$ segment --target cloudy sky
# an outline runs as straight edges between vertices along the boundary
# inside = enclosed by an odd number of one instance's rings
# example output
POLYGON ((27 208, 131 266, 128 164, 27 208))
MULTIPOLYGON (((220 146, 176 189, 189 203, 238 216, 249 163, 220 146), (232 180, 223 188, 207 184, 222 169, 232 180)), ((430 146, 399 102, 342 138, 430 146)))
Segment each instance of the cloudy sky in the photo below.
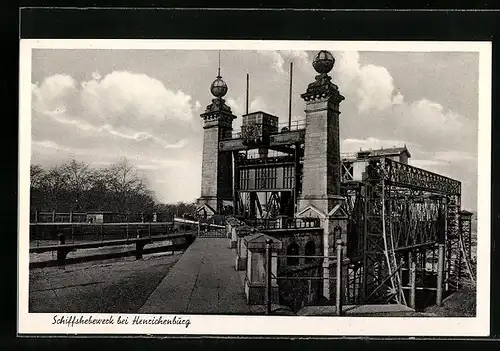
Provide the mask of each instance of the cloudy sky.
MULTIPOLYGON (((218 51, 145 50, 33 49, 32 54, 32 162, 46 166, 62 163, 72 158, 100 167, 113 163, 125 156, 142 171, 160 202, 191 201, 200 196, 202 132, 202 120, 199 116, 211 101, 209 86, 217 74, 218 51)), ((477 200, 478 53, 442 52, 337 52, 332 50, 337 62, 331 75, 346 99, 341 103, 340 130, 343 152, 352 152, 364 148, 394 147, 406 144, 412 154, 410 164, 460 180, 463 188, 462 202, 465 209, 476 210, 477 200)), ((281 117, 280 122, 286 122, 288 114, 289 64, 294 61, 292 115, 295 120, 304 119, 304 103, 300 96, 315 76, 311 63, 315 52, 297 51, 225 51, 221 52, 221 73, 228 85, 227 101, 237 118, 235 128, 239 128, 244 110, 246 74, 250 73, 250 110, 262 110, 281 117)))

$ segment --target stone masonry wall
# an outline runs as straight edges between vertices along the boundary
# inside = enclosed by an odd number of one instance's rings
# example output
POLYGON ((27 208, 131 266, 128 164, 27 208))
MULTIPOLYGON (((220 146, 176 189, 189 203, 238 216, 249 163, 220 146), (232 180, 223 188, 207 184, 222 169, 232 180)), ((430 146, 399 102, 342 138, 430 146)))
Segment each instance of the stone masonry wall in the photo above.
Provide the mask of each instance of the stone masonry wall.
POLYGON ((327 214, 333 202, 329 200, 329 196, 338 194, 339 190, 337 185, 340 175, 339 142, 338 109, 327 99, 312 101, 307 103, 306 115, 307 127, 305 137, 305 148, 303 178, 301 200, 299 204, 299 210, 311 204, 327 214))
MULTIPOLYGON (((217 183, 218 176, 217 172, 218 162, 219 127, 212 127, 204 130, 204 138, 202 160, 201 195, 202 198, 217 197, 217 183)), ((208 203, 215 209, 214 204, 208 203)))

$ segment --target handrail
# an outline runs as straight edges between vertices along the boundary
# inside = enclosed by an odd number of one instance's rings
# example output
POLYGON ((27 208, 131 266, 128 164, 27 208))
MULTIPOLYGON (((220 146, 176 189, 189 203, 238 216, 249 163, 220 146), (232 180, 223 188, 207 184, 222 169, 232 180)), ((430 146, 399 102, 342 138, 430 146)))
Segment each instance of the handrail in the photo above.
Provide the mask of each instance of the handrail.
POLYGON ((119 239, 116 240, 98 241, 84 243, 60 244, 33 247, 29 249, 29 253, 39 253, 64 250, 86 249, 110 246, 114 246, 132 244, 139 242, 150 242, 176 238, 194 235, 194 231, 190 233, 174 234, 135 238, 119 239))
POLYGON ((219 228, 223 229, 226 228, 225 226, 209 223, 200 222, 196 221, 189 220, 178 218, 174 218, 174 222, 189 224, 194 224, 202 226, 207 226, 215 228, 219 228))
POLYGON ((86 226, 118 226, 123 225, 142 226, 167 225, 171 225, 175 222, 115 222, 94 223, 86 222, 31 222, 30 225, 43 226, 61 226, 65 225, 86 226))

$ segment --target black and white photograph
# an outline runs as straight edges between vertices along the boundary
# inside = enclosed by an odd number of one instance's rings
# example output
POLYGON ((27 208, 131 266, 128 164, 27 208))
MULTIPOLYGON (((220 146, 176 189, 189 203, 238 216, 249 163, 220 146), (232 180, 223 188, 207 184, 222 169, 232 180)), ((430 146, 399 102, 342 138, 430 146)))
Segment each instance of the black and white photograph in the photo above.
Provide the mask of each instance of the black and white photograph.
POLYGON ((490 310, 490 203, 491 45, 486 42, 227 41, 159 40, 52 40, 21 40, 20 102, 19 329, 34 333, 89 333, 257 335, 414 335, 487 336, 490 310))

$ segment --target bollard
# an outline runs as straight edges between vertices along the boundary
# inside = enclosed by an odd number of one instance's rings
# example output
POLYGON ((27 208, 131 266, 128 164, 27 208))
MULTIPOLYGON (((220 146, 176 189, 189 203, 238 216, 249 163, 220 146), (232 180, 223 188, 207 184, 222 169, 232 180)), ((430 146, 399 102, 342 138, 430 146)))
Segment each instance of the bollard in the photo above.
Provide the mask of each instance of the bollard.
MULTIPOLYGON (((67 254, 67 251, 63 249, 58 249, 57 252, 57 259, 58 265, 62 266, 65 262, 65 258, 67 254)), ((63 233, 59 233, 58 235, 59 245, 65 245, 65 236, 63 233)))
POLYGON ((64 245, 66 243, 65 239, 65 235, 63 233, 59 233, 58 236, 59 243, 60 245, 64 245))
POLYGON ((136 245, 136 260, 138 260, 142 259, 143 256, 142 255, 143 244, 141 243, 140 238, 139 229, 137 235, 136 240, 137 238, 136 245))
POLYGON ((343 244, 342 239, 337 239, 336 244, 337 254, 336 277, 336 314, 341 317, 342 313, 342 298, 343 294, 342 289, 342 270, 343 252, 342 248, 343 244))
POLYGON ((272 289, 271 284, 272 286, 272 258, 271 251, 272 239, 267 239, 266 242, 266 282, 266 314, 271 314, 271 308, 272 296, 271 298, 272 289))
POLYGON ((436 306, 441 306, 442 304, 443 292, 443 287, 444 265, 444 244, 439 244, 438 249, 438 258, 437 279, 436 306))

